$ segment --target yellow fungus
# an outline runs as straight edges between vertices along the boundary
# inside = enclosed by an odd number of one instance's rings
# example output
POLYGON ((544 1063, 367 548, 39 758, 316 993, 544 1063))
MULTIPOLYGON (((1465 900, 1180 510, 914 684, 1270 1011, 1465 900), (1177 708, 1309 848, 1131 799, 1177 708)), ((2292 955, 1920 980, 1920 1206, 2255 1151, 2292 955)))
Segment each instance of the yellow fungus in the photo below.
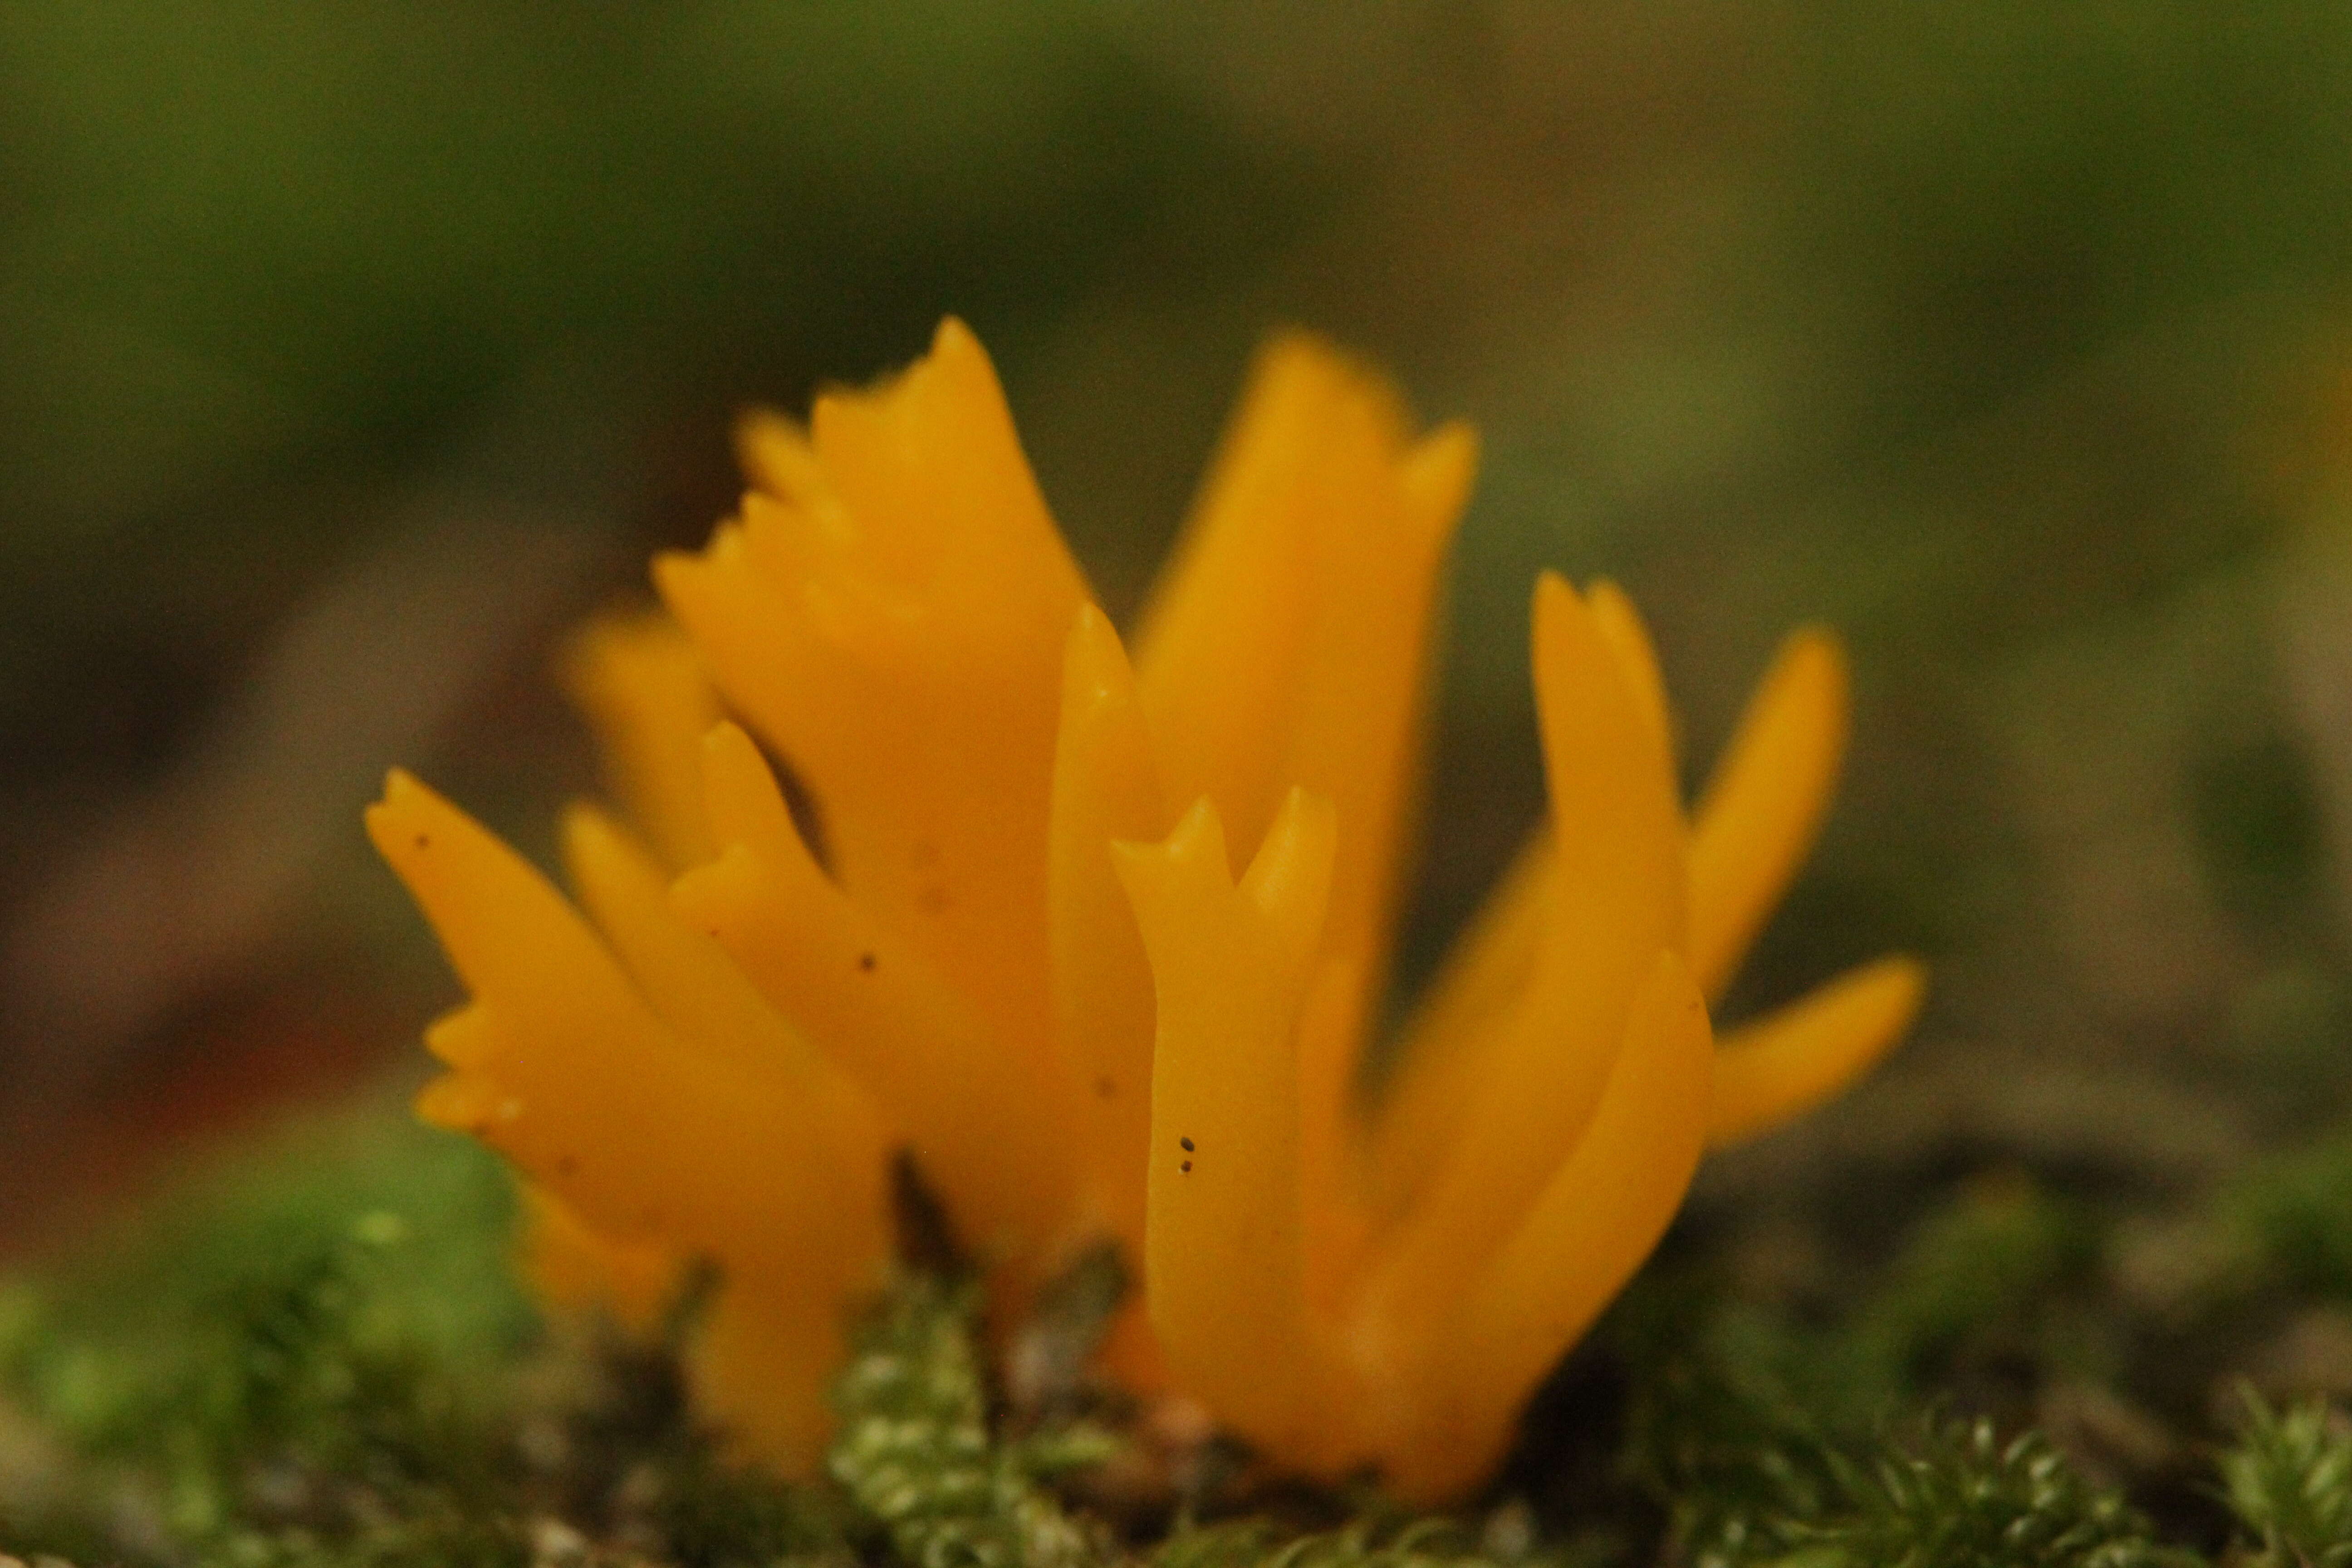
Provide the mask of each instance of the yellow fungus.
MULTIPOLYGON (((546 880, 460 811, 398 773, 366 821, 372 838, 432 919, 474 1000, 427 1036, 451 1073, 428 1088, 418 1107, 427 1120, 471 1132, 498 1149, 562 1206, 576 1264, 593 1265, 595 1237, 629 1269, 614 1289, 619 1304, 643 1306, 643 1261, 649 1251, 713 1258, 726 1273, 699 1371, 709 1409, 783 1465, 804 1469, 822 1449, 824 1387, 842 1350, 841 1300, 874 1287, 887 1259, 884 1138, 862 1092, 774 1016, 755 1013, 740 977, 714 978, 715 947, 669 917, 666 901, 633 909, 601 938, 546 880), (710 1027, 731 1012, 741 1037, 710 1027), (762 1382, 732 1374, 757 1364, 762 1382)), ((617 906, 629 899, 627 868, 607 890, 617 906)))
POLYGON ((702 785, 694 749, 701 735, 724 716, 692 644, 668 616, 651 613, 612 616, 591 622, 574 637, 562 662, 569 694, 594 725, 601 741, 607 788, 668 867, 678 870, 709 858, 712 847, 704 823, 702 785))
POLYGON ((448 1071, 419 1110, 501 1149, 526 1182, 533 1276, 550 1301, 647 1323, 688 1259, 715 1264, 721 1283, 695 1366, 705 1408, 759 1454, 803 1472, 818 1452, 842 1317, 887 1263, 887 1166, 904 1151, 1009 1310, 1090 1238, 1114 1237, 1143 1283, 1105 1351, 1119 1376, 1186 1393, 1279 1464, 1328 1478, 1371 1466, 1413 1498, 1458 1496, 1497 1462, 1528 1394, 1657 1244, 1708 1144, 1752 1134, 1833 1093, 1892 1045, 1918 1006, 1924 973, 1907 958, 1870 964, 1717 1042, 1706 1010, 1800 864, 1823 814, 1844 741, 1844 666, 1828 633, 1799 632, 1775 664, 1692 816, 1675 793, 1675 729, 1651 637, 1625 594, 1547 576, 1536 586, 1532 652, 1549 810, 1406 1025, 1392 1074, 1369 1100, 1358 1086, 1409 862, 1428 655, 1443 561, 1475 469, 1475 438, 1457 425, 1420 436, 1385 382, 1309 336, 1284 335, 1266 350, 1130 653, 1088 595, 1038 495, 985 353, 951 321, 916 366, 870 390, 821 395, 807 425, 755 414, 737 432, 751 492, 703 551, 656 563, 664 612, 597 624, 573 645, 567 678, 603 740, 621 823, 583 806, 565 817, 564 855, 579 908, 457 809, 396 773, 368 828, 437 930, 472 999, 427 1035, 448 1071), (794 816, 775 758, 814 808, 794 816))

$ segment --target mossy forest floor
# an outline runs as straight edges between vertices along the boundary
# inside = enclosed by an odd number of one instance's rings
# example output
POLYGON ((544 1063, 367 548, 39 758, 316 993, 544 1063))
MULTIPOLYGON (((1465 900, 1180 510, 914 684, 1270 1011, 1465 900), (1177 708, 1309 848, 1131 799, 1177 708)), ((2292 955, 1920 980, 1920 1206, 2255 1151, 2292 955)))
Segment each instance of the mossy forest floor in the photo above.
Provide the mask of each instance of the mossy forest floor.
POLYGON ((1108 1296, 1100 1270, 1078 1272, 1033 1324, 983 1337, 967 1286, 914 1268, 863 1317, 826 1483, 796 1488, 730 1464, 686 1408, 672 1350, 541 1323, 506 1273, 509 1203, 502 1173, 476 1149, 379 1113, 302 1126, 188 1177, 139 1225, 0 1289, 0 1552, 95 1564, 859 1564, 975 1568, 1155 1563, 1160 1568, 1440 1568, 1444 1563, 1931 1565, 2352 1564, 2352 1426, 2324 1395, 2352 1382, 2352 1138, 2324 1136, 2189 1197, 2081 1196, 1998 1165, 1909 1196, 1871 1257, 1780 1236, 1777 1289, 1755 1289, 1757 1233, 1701 1205, 1534 1404, 1520 1448, 1486 1498, 1444 1519, 1402 1513, 1369 1486, 1330 1492, 1284 1482, 1234 1448, 1083 1378, 1083 1349, 1108 1296))

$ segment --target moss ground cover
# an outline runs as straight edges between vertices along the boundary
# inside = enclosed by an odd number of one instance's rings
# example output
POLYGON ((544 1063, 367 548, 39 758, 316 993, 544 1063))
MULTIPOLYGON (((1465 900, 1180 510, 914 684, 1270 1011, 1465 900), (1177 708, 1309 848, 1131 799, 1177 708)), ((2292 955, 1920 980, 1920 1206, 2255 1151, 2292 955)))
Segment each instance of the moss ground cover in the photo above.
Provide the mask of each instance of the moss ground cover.
POLYGON ((835 1396, 842 1421, 821 1482, 790 1486, 738 1462, 691 1418, 677 1359, 715 1281, 688 1290, 656 1342, 539 1321, 509 1280, 510 1199, 488 1156, 383 1111, 295 1129, 186 1176, 144 1223, 16 1279, 0 1297, 0 1546, 20 1558, 154 1564, 903 1564, 907 1568, 1074 1568, 1150 1561, 1164 1568, 1423 1568, 1669 1562, 1692 1565, 2318 1563, 2352 1563, 2352 1425, 2335 1403, 2350 1311, 2352 1140, 2327 1133, 2199 1194, 2083 1199, 2015 1167, 1916 1190, 1876 1257, 1783 1268, 1780 1287, 1760 1290, 1736 1218, 1701 1210, 1545 1390, 1503 1475, 1473 1507, 1436 1517, 1402 1511, 1371 1483, 1307 1488, 1080 1370, 1117 1285, 1102 1269, 1063 1282, 1026 1324, 984 1324, 974 1281, 932 1247, 864 1312, 835 1396))

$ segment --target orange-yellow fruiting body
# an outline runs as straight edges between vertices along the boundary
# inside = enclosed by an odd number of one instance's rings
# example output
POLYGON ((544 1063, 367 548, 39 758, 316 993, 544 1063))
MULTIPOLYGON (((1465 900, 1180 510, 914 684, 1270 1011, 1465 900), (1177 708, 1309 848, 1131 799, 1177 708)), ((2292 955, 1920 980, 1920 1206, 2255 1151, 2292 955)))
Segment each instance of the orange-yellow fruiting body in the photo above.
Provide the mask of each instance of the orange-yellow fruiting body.
POLYGON ((707 860, 712 849, 702 805, 703 790, 695 749, 701 736, 724 716, 691 641, 667 616, 646 613, 601 618, 582 628, 566 651, 562 672, 572 700, 590 717, 602 743, 607 787, 669 869, 676 871, 707 860))
POLYGON ((703 1390, 712 1409, 782 1462, 805 1468, 822 1449, 825 1384, 841 1352, 840 1300, 876 1283, 887 1258, 882 1131, 863 1094, 762 1004, 710 941, 676 920, 652 866, 606 826, 581 818, 572 834, 576 878, 593 887, 602 931, 593 928, 541 876, 461 812, 397 772, 366 820, 371 837, 431 917, 473 1000, 434 1028, 427 1043, 450 1068, 419 1100, 425 1118, 483 1138, 560 1203, 580 1229, 639 1259, 648 1249, 715 1258, 727 1274, 704 1359, 703 1390))
POLYGON ((419 1108, 500 1148, 526 1178, 534 1274, 551 1300, 649 1321, 683 1260, 708 1258, 723 1279, 698 1364, 701 1396, 752 1448, 795 1471, 814 1462, 843 1314, 886 1265, 885 1166, 907 1150, 1011 1306, 1091 1236, 1117 1238, 1145 1284, 1106 1352, 1121 1375, 1188 1393, 1280 1463, 1327 1477, 1373 1465, 1413 1498, 1458 1496, 1499 1458, 1528 1393, 1656 1245, 1706 1149, 1799 1113, 1864 1070, 1908 1026, 1924 985, 1916 963, 1884 959, 1716 1042, 1706 1012, 1811 843, 1839 766, 1847 704, 1842 655, 1825 631, 1800 631, 1779 658, 1691 819, 1675 794, 1675 728, 1648 631, 1614 585, 1537 584, 1532 651, 1550 810, 1407 1025, 1395 1073, 1369 1106, 1356 1089, 1410 847, 1427 652, 1444 556, 1475 469, 1475 439, 1455 425, 1420 437, 1385 383, 1306 335, 1269 345, 1129 657, 1055 534, 980 344, 950 321, 915 367, 869 391, 821 395, 807 426, 758 414, 737 432, 752 491, 703 552, 656 563, 666 614, 599 624, 574 645, 569 681, 605 741, 613 791, 641 837, 585 807, 566 817, 565 858, 583 914, 467 817, 397 773, 368 826, 436 927, 473 999, 427 1037, 449 1068, 419 1108), (782 757, 814 806, 797 818, 771 761, 782 757))

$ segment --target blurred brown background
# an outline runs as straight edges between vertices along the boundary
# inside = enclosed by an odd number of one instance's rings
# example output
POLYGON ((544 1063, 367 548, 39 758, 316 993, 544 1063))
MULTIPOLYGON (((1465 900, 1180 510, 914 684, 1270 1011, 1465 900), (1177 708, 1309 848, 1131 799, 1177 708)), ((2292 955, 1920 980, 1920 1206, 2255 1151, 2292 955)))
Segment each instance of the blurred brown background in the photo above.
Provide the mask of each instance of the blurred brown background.
POLYGON ((1893 944, 1931 953, 1938 987, 1916 1042, 1862 1095, 1709 1178, 1965 1163, 1988 1149, 2085 1181, 2186 1182, 2343 1104, 2352 1076, 2352 13, 2332 4, 1884 6, 1835 4, 887 6, 726 0, 627 4, 34 0, 0 8, 0 1237, 54 1233, 190 1134, 422 1068, 414 1030, 454 989, 356 822, 387 763, 416 765, 534 850, 588 762, 547 678, 549 636, 580 610, 639 591, 648 548, 698 541, 732 500, 728 415, 903 363, 943 311, 969 318, 995 353, 1044 484, 1108 605, 1134 607, 1258 336, 1279 322, 1315 326, 1391 367, 1426 415, 1474 417, 1488 459, 1457 558, 1414 964, 1424 966, 1538 808, 1524 652, 1526 595, 1539 566, 1622 576, 1654 617, 1695 760, 1707 759, 1783 628, 1817 616, 1845 628, 1859 667, 1858 744, 1826 845, 1743 984, 1744 1007, 1893 944))

